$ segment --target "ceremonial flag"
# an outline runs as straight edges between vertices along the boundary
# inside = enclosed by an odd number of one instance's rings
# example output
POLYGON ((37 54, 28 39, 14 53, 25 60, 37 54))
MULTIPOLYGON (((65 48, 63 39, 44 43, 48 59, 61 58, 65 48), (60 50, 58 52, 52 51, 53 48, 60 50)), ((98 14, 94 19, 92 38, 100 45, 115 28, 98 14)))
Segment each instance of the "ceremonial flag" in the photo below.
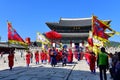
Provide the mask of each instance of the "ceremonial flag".
POLYGON ((7 23, 8 27, 8 42, 14 44, 20 44, 25 45, 26 44, 19 34, 17 33, 15 29, 14 30, 10 22, 7 23))
POLYGON ((35 41, 42 42, 44 44, 48 44, 50 42, 43 36, 45 35, 43 35, 39 32, 37 32, 37 40, 35 41))
POLYGON ((105 32, 105 31, 108 27, 108 25, 105 25, 102 21, 98 20, 96 16, 93 16, 92 21, 92 26, 93 36, 98 39, 103 41, 107 41, 108 39, 108 37, 106 33, 105 32))

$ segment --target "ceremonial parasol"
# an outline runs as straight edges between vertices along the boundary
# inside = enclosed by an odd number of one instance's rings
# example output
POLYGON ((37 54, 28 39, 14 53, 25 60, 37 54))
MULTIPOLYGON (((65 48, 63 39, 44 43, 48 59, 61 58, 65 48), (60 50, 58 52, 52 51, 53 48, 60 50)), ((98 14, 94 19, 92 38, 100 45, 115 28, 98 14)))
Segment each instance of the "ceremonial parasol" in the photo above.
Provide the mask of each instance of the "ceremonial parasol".
POLYGON ((62 35, 57 32, 53 30, 50 31, 45 33, 45 34, 47 38, 52 40, 57 39, 61 39, 62 37, 62 35))

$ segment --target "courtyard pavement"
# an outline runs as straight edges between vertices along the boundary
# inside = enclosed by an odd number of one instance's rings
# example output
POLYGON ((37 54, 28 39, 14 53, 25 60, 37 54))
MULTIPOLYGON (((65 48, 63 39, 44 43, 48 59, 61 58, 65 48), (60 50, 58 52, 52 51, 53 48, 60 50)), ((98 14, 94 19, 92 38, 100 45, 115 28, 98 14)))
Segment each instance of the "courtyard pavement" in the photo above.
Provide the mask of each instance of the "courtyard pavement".
MULTIPOLYGON (((70 64, 67 64, 67 66, 62 67, 62 64, 60 63, 57 64, 56 67, 51 67, 51 65, 47 63, 48 64, 41 64, 41 63, 37 65, 36 66, 35 62, 31 63, 30 66, 31 67, 26 67, 25 60, 24 58, 16 57, 15 63, 12 71, 10 71, 8 65, 7 60, 6 58, 6 62, 4 59, 0 59, 0 80, 99 80, 99 72, 97 67, 96 72, 96 74, 91 74, 90 70, 89 69, 88 65, 85 60, 83 60, 79 61, 79 62, 74 59, 74 62, 70 64)), ((111 79, 110 78, 109 71, 107 71, 107 74, 108 80, 113 80, 111 79)))

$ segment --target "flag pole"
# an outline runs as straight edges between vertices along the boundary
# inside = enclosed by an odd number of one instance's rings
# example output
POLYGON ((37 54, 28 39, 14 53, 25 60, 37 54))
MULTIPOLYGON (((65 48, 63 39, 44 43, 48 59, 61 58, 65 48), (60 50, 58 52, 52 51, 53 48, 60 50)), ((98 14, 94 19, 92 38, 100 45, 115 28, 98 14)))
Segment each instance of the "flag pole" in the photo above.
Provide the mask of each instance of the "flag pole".
MULTIPOLYGON (((93 28, 94 30, 93 26, 94 26, 93 20, 94 14, 92 14, 92 27, 91 32, 92 30, 92 35, 91 36, 93 41, 93 28)), ((92 50, 93 52, 94 41, 93 42, 92 50)))
MULTIPOLYGON (((97 44, 96 43, 95 45, 96 41, 97 40, 93 40, 96 39, 98 40, 98 36, 95 35, 96 36, 93 35, 95 30, 94 29, 94 19, 97 18, 96 16, 92 15, 92 35, 93 43, 92 50, 97 56, 98 52, 97 44), (94 41, 95 41, 95 42, 94 44, 94 41), (94 38, 95 37, 97 38, 94 38), (95 51, 95 49, 96 49, 96 50, 95 51)), ((98 35, 98 31, 97 34, 98 35)))
MULTIPOLYGON (((8 23, 9 21, 7 19, 7 29, 8 31, 8 23)), ((8 49, 9 47, 9 38, 7 43, 8 45, 8 49)), ((7 31, 7 36, 8 36, 8 32, 7 31)))
MULTIPOLYGON (((94 37, 95 41, 95 45, 93 46, 94 48, 95 50, 96 48, 95 53, 97 56, 98 54, 98 46, 97 48, 98 44, 96 41, 97 40, 98 42, 98 31, 95 36, 95 39, 94 37), (96 45, 96 43, 97 43, 97 44, 96 45)), ((92 28, 94 32, 94 19, 97 19, 98 17, 93 15, 92 20, 92 28)), ((93 41, 94 44, 94 40, 93 41)), ((93 35, 92 34, 92 36, 93 36, 93 35)))

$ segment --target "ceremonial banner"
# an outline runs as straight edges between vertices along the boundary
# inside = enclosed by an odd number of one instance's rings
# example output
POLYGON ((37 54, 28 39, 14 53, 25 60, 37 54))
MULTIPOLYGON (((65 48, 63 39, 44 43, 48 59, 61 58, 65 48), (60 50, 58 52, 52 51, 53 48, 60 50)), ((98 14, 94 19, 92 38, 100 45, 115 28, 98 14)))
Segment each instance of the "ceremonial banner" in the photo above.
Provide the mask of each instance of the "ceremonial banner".
POLYGON ((42 35, 38 32, 37 33, 37 41, 40 42, 44 42, 45 40, 42 35))
POLYGON ((7 23, 8 27, 8 42, 12 44, 17 44, 26 45, 26 44, 19 34, 17 33, 15 29, 14 30, 10 22, 7 23))
POLYGON ((38 32, 37 33, 37 37, 36 41, 39 42, 43 43, 44 44, 48 44, 50 42, 43 36, 45 35, 43 35, 38 32))
POLYGON ((108 25, 105 25, 102 21, 98 20, 96 16, 93 16, 92 21, 92 29, 93 37, 106 42, 108 40, 108 36, 105 32, 105 31, 108 27, 108 25))

